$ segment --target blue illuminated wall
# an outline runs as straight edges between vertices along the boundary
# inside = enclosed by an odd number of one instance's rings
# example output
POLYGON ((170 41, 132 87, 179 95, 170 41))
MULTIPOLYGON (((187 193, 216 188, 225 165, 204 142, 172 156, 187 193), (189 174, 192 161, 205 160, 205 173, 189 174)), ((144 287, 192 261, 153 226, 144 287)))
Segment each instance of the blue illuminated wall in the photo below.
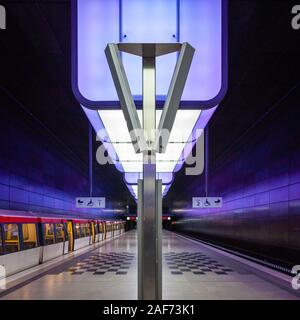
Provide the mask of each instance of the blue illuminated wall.
MULTIPOLYGON (((185 184, 185 194, 177 198, 169 199, 177 203, 175 210, 181 209, 186 210, 181 219, 175 226, 177 230, 192 233, 203 238, 212 240, 252 251, 256 251, 265 255, 275 256, 286 261, 290 261, 300 256, 300 133, 298 111, 293 101, 279 106, 258 125, 240 140, 239 144, 229 150, 213 165, 209 187, 210 195, 222 196, 224 201, 223 209, 199 209, 191 212, 191 196, 204 196, 204 184, 203 177, 195 177, 190 184, 185 184)), ((172 195, 172 188, 169 194, 172 195)))
MULTIPOLYGON (((10 113, 8 107, 2 104, 1 109, 6 111, 0 116, 0 148, 1 152, 0 161, 0 216, 2 209, 7 210, 17 210, 25 213, 29 211, 41 213, 75 216, 85 216, 87 210, 75 208, 75 197, 82 195, 88 196, 89 185, 87 177, 88 168, 67 152, 62 145, 59 145, 50 138, 48 133, 44 133, 37 123, 29 119, 21 111, 17 114, 10 113)), ((99 210, 88 210, 89 216, 94 216, 98 214, 103 215, 99 210)), ((105 192, 99 188, 95 188, 95 193, 106 196, 105 192)))

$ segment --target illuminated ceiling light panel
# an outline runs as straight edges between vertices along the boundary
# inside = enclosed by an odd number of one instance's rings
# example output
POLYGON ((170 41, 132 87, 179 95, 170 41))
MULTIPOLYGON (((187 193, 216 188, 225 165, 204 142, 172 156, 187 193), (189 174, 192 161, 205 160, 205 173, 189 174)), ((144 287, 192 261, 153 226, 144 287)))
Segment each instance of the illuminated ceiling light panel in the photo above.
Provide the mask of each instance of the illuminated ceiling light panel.
MULTIPOLYGON (((124 116, 122 110, 99 110, 98 112, 105 129, 107 137, 107 143, 109 143, 113 146, 114 150, 110 155, 114 161, 121 163, 123 173, 124 172, 130 172, 135 173, 142 172, 142 165, 143 163, 142 154, 135 153, 129 134, 124 116)), ((189 139, 194 129, 201 112, 200 110, 178 110, 170 136, 169 142, 165 153, 157 154, 157 172, 173 172, 178 161, 184 162, 185 159, 181 157, 184 149, 187 143, 193 144, 194 141, 188 142, 189 139)), ((163 110, 156 110, 157 125, 163 110)), ((142 123, 142 110, 138 110, 138 115, 142 123)))
MULTIPOLYGON (((133 196, 135 197, 134 191, 130 188, 130 184, 137 184, 137 180, 142 178, 142 164, 141 155, 135 153, 129 135, 124 116, 121 110, 102 110, 96 111, 82 107, 98 136, 105 146, 111 159, 119 171, 124 172, 124 180, 133 196)), ((207 124, 217 107, 206 110, 191 110, 179 109, 170 136, 170 142, 174 142, 174 146, 168 145, 172 147, 166 149, 166 154, 157 154, 157 178, 162 180, 163 185, 167 185, 163 195, 166 195, 173 180, 173 172, 177 172, 182 166, 185 160, 190 153, 196 141, 199 136, 207 124), (185 139, 185 144, 181 143, 185 139)), ((157 118, 161 115, 162 111, 157 109, 157 118)), ((138 114, 141 119, 142 111, 138 109, 138 114)))
MULTIPOLYGON (((133 185, 131 186, 127 186, 131 192, 135 199, 138 199, 138 187, 137 185, 133 185)), ((162 195, 166 194, 165 193, 165 191, 167 187, 166 185, 162 185, 162 195)))
MULTIPOLYGON (((143 178, 143 174, 140 172, 135 173, 125 172, 124 175, 124 179, 126 184, 137 184, 137 182, 138 180, 143 178)), ((156 176, 158 180, 162 180, 162 184, 171 184, 173 181, 174 175, 173 177, 173 172, 164 172, 162 173, 157 173, 156 176)))
MULTIPOLYGON (((116 91, 110 72, 104 51, 108 43, 164 42, 168 43, 189 42, 196 50, 183 94, 180 106, 170 138, 171 143, 167 147, 166 153, 157 155, 157 164, 158 176, 166 186, 163 193, 166 194, 173 180, 173 173, 182 167, 183 161, 193 148, 195 142, 193 136, 195 129, 204 129, 209 120, 226 93, 227 87, 227 0, 76 0, 72 0, 72 88, 75 95, 118 170, 124 173, 124 180, 133 194, 134 192, 130 185, 141 178, 142 170, 141 156, 135 153, 131 144, 127 127, 121 110, 116 91), (182 128, 188 128, 183 134, 182 128)), ((156 72, 157 109, 161 109, 164 103, 177 59, 177 53, 158 57, 156 72)), ((141 59, 132 55, 122 53, 122 59, 137 109, 142 107, 142 71, 141 59)), ((157 110, 157 124, 162 111, 157 110)))
MULTIPOLYGON (((120 108, 116 90, 109 69, 104 51, 108 43, 146 43, 164 43, 189 42, 196 50, 182 98, 181 106, 190 108, 213 107, 219 104, 226 92, 227 86, 227 0, 94 0, 72 0, 72 56, 73 74, 72 81, 73 91, 78 101, 86 107, 97 109, 116 107, 120 108)), ((174 69, 177 57, 176 53, 157 58, 156 82, 157 102, 161 107, 165 99, 174 69)), ((140 106, 142 101, 142 71, 141 59, 127 54, 122 54, 124 66, 135 102, 140 106)))

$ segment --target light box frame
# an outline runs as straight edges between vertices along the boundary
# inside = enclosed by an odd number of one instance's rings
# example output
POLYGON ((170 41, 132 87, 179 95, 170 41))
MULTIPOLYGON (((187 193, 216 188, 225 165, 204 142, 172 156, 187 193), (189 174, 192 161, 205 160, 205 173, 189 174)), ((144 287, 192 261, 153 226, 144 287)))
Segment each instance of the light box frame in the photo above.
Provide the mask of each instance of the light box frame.
MULTIPOLYGON (((221 58, 221 88, 217 95, 212 99, 204 101, 181 101, 179 109, 199 109, 203 110, 215 107, 217 105, 221 102, 227 92, 228 84, 228 0, 221 0, 222 4, 222 20, 221 25, 222 29, 221 58)), ((85 107, 93 110, 110 109, 120 109, 119 101, 93 101, 86 98, 82 95, 79 89, 78 80, 78 29, 77 23, 78 17, 77 13, 78 7, 78 0, 71 0, 71 8, 72 30, 71 34, 72 70, 72 90, 78 102, 85 107)), ((160 109, 164 106, 164 100, 157 96, 156 107, 160 109)), ((138 109, 142 109, 142 100, 140 99, 135 100, 135 104, 138 109)), ((122 38, 120 33, 119 38, 119 42, 121 42, 122 38)), ((122 3, 122 0, 119 0, 119 7, 122 3)), ((180 0, 176 1, 180 4, 180 0)))

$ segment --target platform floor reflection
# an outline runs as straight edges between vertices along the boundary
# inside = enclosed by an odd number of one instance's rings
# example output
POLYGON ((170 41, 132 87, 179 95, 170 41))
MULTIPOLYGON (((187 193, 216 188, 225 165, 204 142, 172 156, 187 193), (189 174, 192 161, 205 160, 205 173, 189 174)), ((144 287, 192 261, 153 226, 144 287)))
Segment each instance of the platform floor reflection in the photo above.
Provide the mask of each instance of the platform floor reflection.
MULTIPOLYGON (((284 275, 277 277, 275 272, 271 271, 266 273, 260 268, 213 248, 170 232, 164 230, 163 239, 163 299, 173 300, 182 299, 235 299, 300 299, 300 292, 293 290, 289 279, 284 275)), ((118 238, 106 243, 91 251, 78 256, 51 269, 43 275, 24 285, 24 283, 10 289, 8 293, 0 291, 0 299, 36 299, 40 300, 49 299, 79 299, 110 300, 137 299, 137 236, 135 231, 130 231, 118 238)))

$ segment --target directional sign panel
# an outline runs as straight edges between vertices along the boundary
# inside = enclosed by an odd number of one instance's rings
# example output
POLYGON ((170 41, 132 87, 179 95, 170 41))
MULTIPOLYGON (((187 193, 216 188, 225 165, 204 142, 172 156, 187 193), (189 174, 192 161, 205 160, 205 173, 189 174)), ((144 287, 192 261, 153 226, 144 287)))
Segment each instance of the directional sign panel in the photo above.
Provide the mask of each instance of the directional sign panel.
POLYGON ((76 198, 76 208, 105 208, 105 198, 103 197, 80 197, 76 198))
POLYGON ((193 208, 218 208, 222 207, 222 197, 193 197, 192 202, 193 208))

